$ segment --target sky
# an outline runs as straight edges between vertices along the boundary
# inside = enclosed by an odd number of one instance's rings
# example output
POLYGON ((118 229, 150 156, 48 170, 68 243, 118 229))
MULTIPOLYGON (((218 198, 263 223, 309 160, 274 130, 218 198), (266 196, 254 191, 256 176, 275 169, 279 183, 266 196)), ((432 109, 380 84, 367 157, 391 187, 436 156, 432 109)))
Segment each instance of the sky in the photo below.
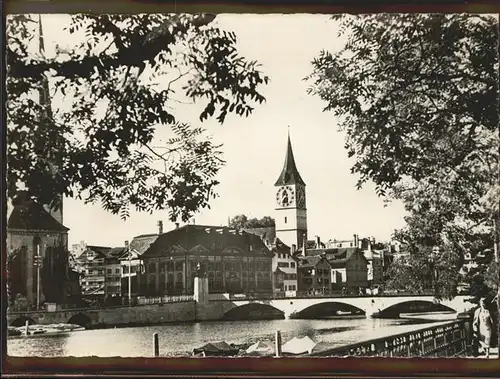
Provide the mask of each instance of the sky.
MULTIPOLYGON (((203 123, 215 141, 223 144, 222 150, 227 163, 219 173, 218 198, 210 202, 211 209, 204 209, 194 216, 194 223, 206 225, 226 225, 228 218, 242 213, 250 217, 274 216, 275 198, 274 184, 283 167, 287 137, 289 131, 298 170, 306 183, 308 237, 320 236, 322 240, 352 238, 353 233, 365 237, 372 236, 379 240, 388 240, 394 230, 403 226, 405 213, 400 202, 393 202, 387 206, 375 193, 374 186, 370 183, 360 190, 355 189, 358 177, 349 172, 354 160, 348 159, 344 144, 345 133, 338 131, 337 121, 332 113, 322 111, 325 104, 319 99, 306 93, 308 83, 302 79, 312 71, 311 60, 323 49, 334 51, 342 46, 343 40, 337 37, 337 24, 325 15, 310 15, 306 14, 280 15, 223 14, 217 16, 215 23, 223 29, 235 32, 238 38, 237 49, 248 60, 256 60, 262 65, 261 69, 270 79, 270 83, 260 89, 266 100, 265 104, 255 106, 255 111, 247 119, 231 114, 221 126, 215 119, 203 123)), ((100 204, 90 205, 74 199, 64 199, 64 225, 69 228, 69 245, 83 241, 91 245, 120 246, 137 235, 157 232, 157 221, 162 220, 166 232, 175 226, 168 219, 168 211, 149 213, 131 212, 131 217, 126 221, 101 209, 100 204)), ((68 15, 43 15, 42 20, 47 53, 54 50, 56 44, 63 48, 70 45, 74 38, 62 30, 69 20, 68 15)), ((185 120, 199 125, 197 106, 179 106, 177 113, 185 120)), ((54 109, 59 105, 53 102, 54 109)))

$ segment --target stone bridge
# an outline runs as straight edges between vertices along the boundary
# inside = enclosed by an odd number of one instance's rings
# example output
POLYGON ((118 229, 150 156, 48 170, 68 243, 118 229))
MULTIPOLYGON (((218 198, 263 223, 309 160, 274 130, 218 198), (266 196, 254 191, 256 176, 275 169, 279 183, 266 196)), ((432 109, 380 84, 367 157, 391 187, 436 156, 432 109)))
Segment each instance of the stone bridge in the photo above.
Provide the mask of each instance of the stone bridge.
POLYGON ((204 305, 198 303, 198 310, 199 319, 223 319, 237 311, 241 314, 245 314, 247 309, 249 313, 268 310, 276 313, 280 312, 286 318, 301 318, 308 314, 314 316, 314 311, 323 308, 323 313, 327 307, 343 310, 353 310, 364 314, 368 317, 396 317, 401 313, 424 312, 432 310, 463 312, 472 309, 475 305, 467 301, 471 297, 463 296, 458 296, 451 300, 436 301, 433 296, 427 295, 396 296, 330 297, 317 297, 270 299, 240 299, 227 299, 211 300, 204 305))
POLYGON ((161 304, 111 307, 105 308, 93 308, 61 310, 50 312, 17 312, 7 313, 7 321, 9 326, 23 326, 27 320, 31 324, 52 324, 65 323, 76 324, 87 328, 117 326, 150 325, 171 322, 196 321, 196 302, 192 300, 190 301, 171 302, 161 304))
POLYGON ((17 312, 7 313, 7 319, 8 325, 17 326, 23 326, 27 320, 31 324, 47 324, 68 323, 81 325, 87 328, 117 326, 149 325, 173 322, 187 322, 211 320, 222 320, 230 318, 236 314, 242 319, 250 319, 271 315, 275 318, 313 318, 319 313, 333 315, 332 309, 343 310, 354 310, 364 314, 368 317, 397 317, 400 313, 411 312, 423 312, 431 310, 447 310, 461 312, 472 309, 475 305, 466 301, 467 296, 459 296, 453 299, 436 302, 432 296, 419 295, 413 296, 400 296, 350 297, 316 297, 269 299, 229 299, 222 296, 218 299, 195 296, 195 300, 143 305, 102 308, 95 308, 63 310, 51 312, 17 312))

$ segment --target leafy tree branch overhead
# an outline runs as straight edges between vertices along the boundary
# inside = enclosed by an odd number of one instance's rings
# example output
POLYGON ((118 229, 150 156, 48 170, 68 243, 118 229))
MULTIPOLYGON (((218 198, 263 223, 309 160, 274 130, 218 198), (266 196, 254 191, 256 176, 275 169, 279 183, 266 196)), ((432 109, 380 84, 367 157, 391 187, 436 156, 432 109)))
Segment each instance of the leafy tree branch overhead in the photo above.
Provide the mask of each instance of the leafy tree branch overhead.
POLYGON ((222 124, 229 113, 249 117, 255 105, 266 101, 259 90, 269 81, 257 64, 240 56, 236 48, 236 36, 213 25, 214 15, 177 15, 144 14, 140 15, 74 15, 66 29, 71 33, 85 37, 68 50, 57 49, 53 58, 31 51, 30 46, 37 45, 38 20, 24 15, 9 16, 7 26, 7 94, 8 137, 7 141, 8 195, 11 199, 22 189, 39 202, 58 208, 58 193, 92 202, 100 201, 105 209, 126 218, 131 207, 140 211, 169 210, 171 219, 188 220, 195 211, 208 206, 217 184, 216 175, 224 163, 219 146, 211 141, 203 127, 191 125, 176 115, 175 107, 185 99, 189 102, 200 102, 204 106, 199 116, 200 123, 213 116, 222 124), (160 146, 154 144, 155 131, 167 128, 171 137, 160 146), (50 110, 47 97, 58 97, 63 105, 50 110), (48 82, 53 94, 43 94, 48 82), (33 95, 37 91, 43 92, 40 101, 33 95))
MULTIPOLYGON (((418 277, 428 265, 430 248, 437 247, 445 267, 455 268, 445 274, 448 282, 456 284, 462 255, 483 238, 485 233, 490 235, 498 257, 500 225, 499 220, 499 157, 498 68, 498 19, 492 16, 459 14, 414 14, 400 15, 378 14, 354 16, 333 16, 339 23, 339 33, 347 37, 347 43, 337 52, 322 51, 312 62, 312 72, 306 79, 310 85, 308 92, 324 101, 324 111, 333 113, 339 121, 340 129, 346 132, 346 153, 356 160, 351 171, 359 176, 358 187, 369 181, 375 182, 378 194, 388 199, 400 199, 409 213, 405 228, 395 235, 413 254, 410 265, 416 268, 410 273, 407 266, 400 265, 399 278, 418 277)), ((435 279, 433 286, 437 297, 454 297, 453 286, 443 286, 435 279)), ((398 285, 398 278, 393 278, 393 284, 398 285)))
POLYGON ((444 167, 460 174, 470 171, 470 165, 489 165, 490 175, 498 171, 498 145, 492 145, 498 128, 498 21, 493 17, 478 15, 434 15, 416 14, 400 15, 378 14, 358 16, 335 16, 340 22, 340 33, 349 36, 346 45, 337 53, 323 51, 313 61, 313 72, 307 79, 311 84, 308 92, 320 97, 326 104, 324 109, 340 117, 340 127, 347 132, 346 147, 349 155, 357 159, 351 171, 360 175, 359 186, 368 180, 375 182, 381 194, 403 178, 420 179, 440 174, 439 170, 444 167))

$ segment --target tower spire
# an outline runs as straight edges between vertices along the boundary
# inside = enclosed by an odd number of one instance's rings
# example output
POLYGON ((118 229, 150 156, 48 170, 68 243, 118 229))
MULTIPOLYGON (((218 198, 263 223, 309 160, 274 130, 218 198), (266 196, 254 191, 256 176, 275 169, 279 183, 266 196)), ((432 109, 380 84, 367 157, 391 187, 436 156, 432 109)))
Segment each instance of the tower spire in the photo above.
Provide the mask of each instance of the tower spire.
POLYGON ((44 50, 43 31, 41 18, 41 14, 39 14, 38 22, 39 26, 39 53, 42 55, 44 55, 44 50))
MULTIPOLYGON (((48 135, 48 144, 50 144, 46 151, 48 161, 53 172, 56 173, 61 170, 60 149, 63 149, 62 135, 53 127, 53 117, 50 94, 49 83, 47 76, 43 73, 39 89, 39 104, 41 108, 40 121, 40 126, 42 129, 46 128, 46 135, 48 135)), ((63 223, 63 194, 58 194, 56 203, 54 208, 49 205, 44 205, 45 210, 55 218, 58 222, 63 223)), ((38 14, 38 21, 39 53, 44 59, 45 53, 44 37, 41 14, 38 14)))
POLYGON ((279 186, 293 184, 300 184, 306 186, 298 171, 294 158, 290 135, 289 126, 288 127, 288 134, 286 154, 283 168, 281 173, 278 179, 275 184, 275 186, 279 186))

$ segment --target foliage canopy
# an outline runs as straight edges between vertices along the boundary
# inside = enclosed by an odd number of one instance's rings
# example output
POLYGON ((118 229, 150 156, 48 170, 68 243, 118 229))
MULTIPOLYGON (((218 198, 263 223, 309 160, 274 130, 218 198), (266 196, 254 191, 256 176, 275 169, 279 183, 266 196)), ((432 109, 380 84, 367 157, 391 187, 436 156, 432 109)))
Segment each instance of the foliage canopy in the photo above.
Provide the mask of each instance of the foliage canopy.
POLYGON ((248 219, 247 215, 241 214, 235 216, 229 220, 229 227, 238 229, 249 228, 254 228, 271 227, 275 226, 275 221, 273 217, 267 216, 262 217, 261 219, 255 218, 248 219))
MULTIPOLYGON (((417 280, 422 275, 429 276, 431 262, 442 262, 440 272, 451 284, 456 284, 463 253, 476 249, 486 232, 498 247, 500 186, 499 181, 498 44, 498 19, 485 15, 405 14, 401 15, 378 14, 354 16, 333 16, 339 23, 339 34, 347 36, 346 44, 337 52, 322 51, 312 62, 313 71, 306 79, 311 84, 307 92, 321 98, 325 103, 324 111, 331 111, 338 118, 341 130, 346 132, 347 155, 356 159, 351 171, 359 175, 358 188, 368 181, 375 183, 378 194, 388 199, 401 199, 407 211, 406 226, 394 235, 412 253, 410 265, 402 263, 393 267, 393 286, 403 286, 403 281, 416 288, 423 284, 417 280), (438 248, 438 257, 430 257, 431 248, 438 248)), ((435 297, 451 297, 455 295, 454 285, 447 286, 434 279, 435 297)))
POLYGON ((169 209, 171 219, 188 220, 195 211, 209 205, 209 199, 215 195, 216 175, 223 164, 220 148, 204 134, 204 128, 190 125, 175 114, 175 106, 185 100, 202 102, 204 107, 199 117, 200 122, 214 116, 222 124, 230 112, 244 117, 253 113, 253 105, 265 101, 258 89, 269 81, 258 68, 258 63, 241 58, 236 49, 236 36, 213 25, 214 16, 207 14, 196 15, 172 14, 100 15, 81 14, 72 16, 67 30, 75 36, 84 36, 81 40, 75 37, 75 45, 65 52, 57 47, 54 58, 43 55, 43 40, 39 54, 31 50, 39 33, 37 21, 26 15, 10 15, 7 20, 7 164, 7 194, 12 199, 21 189, 27 191, 30 197, 55 209, 60 205, 60 194, 81 199, 91 203, 100 201, 105 209, 126 218, 131 207, 141 211, 169 209), (171 136, 160 147, 153 144, 156 130, 166 130, 171 136), (51 110, 49 98, 60 98, 60 106, 51 110), (34 98, 33 92, 40 92, 40 99, 34 98))

